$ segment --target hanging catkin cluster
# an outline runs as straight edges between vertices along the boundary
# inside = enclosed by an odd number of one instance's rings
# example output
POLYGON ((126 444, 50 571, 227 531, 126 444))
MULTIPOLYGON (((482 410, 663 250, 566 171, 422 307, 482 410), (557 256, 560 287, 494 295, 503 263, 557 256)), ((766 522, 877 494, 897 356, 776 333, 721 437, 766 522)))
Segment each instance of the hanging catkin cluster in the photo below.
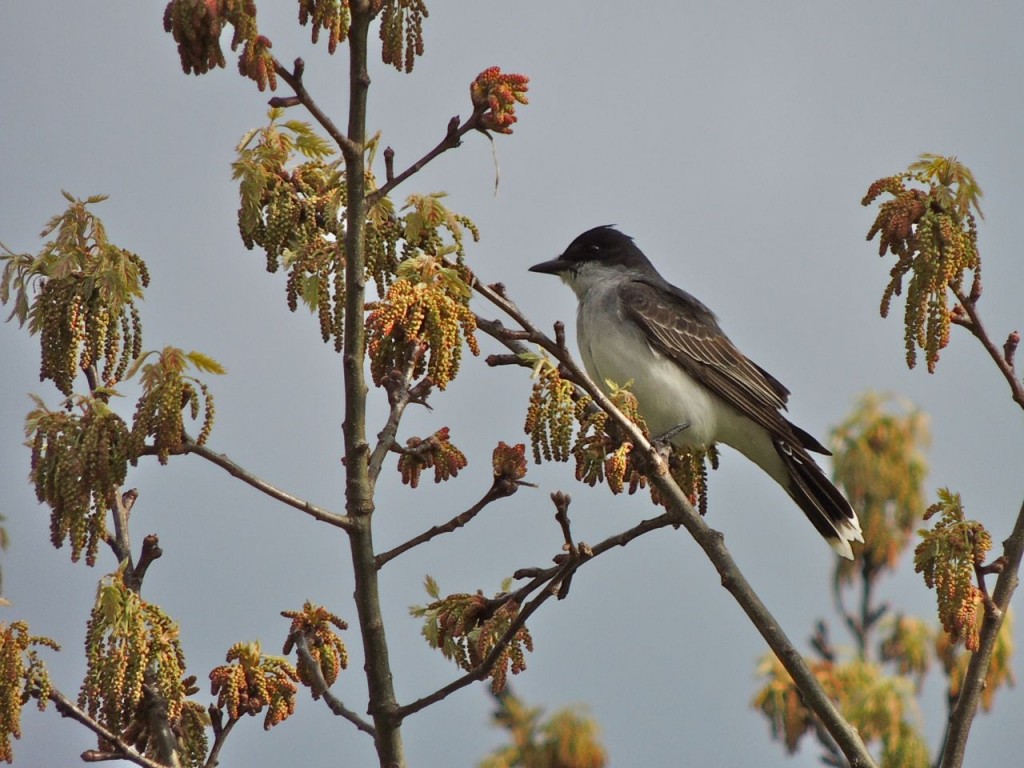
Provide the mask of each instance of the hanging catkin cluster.
POLYGON ((907 365, 912 368, 916 364, 918 348, 924 351, 929 372, 933 372, 942 349, 948 344, 952 319, 949 303, 950 290, 962 291, 966 272, 973 271, 972 299, 976 299, 981 293, 980 270, 975 211, 980 214, 979 201, 982 193, 970 171, 954 158, 924 155, 904 173, 874 181, 862 201, 863 206, 871 205, 882 193, 893 197, 880 203, 878 214, 867 235, 868 241, 879 236, 879 256, 889 251, 897 257, 882 297, 880 310, 883 317, 888 315, 892 297, 902 295, 907 277, 904 328, 907 365), (926 186, 926 190, 907 185, 915 183, 926 186))
POLYGON ((366 321, 367 348, 371 361, 371 374, 378 387, 393 370, 403 370, 412 361, 412 377, 417 378, 426 374, 439 389, 444 389, 458 373, 464 341, 474 355, 480 354, 475 336, 476 318, 468 306, 470 274, 466 268, 427 256, 404 260, 399 267, 399 278, 390 285, 384 300, 367 305, 370 311, 366 321))
POLYGON ((159 736, 151 730, 144 703, 148 687, 166 703, 168 724, 184 738, 194 742, 183 751, 187 754, 204 754, 206 747, 205 729, 195 729, 196 713, 185 697, 197 692, 194 678, 185 678, 185 658, 180 643, 178 626, 157 606, 145 601, 125 584, 122 571, 103 579, 87 626, 86 643, 87 672, 79 696, 78 704, 94 719, 149 757, 156 757, 159 736))
POLYGON ((70 544, 72 561, 77 561, 84 551, 88 565, 94 565, 99 545, 106 533, 106 514, 117 505, 117 497, 124 482, 130 458, 129 431, 124 421, 101 400, 94 398, 76 398, 79 412, 50 411, 36 398, 37 407, 27 416, 26 431, 32 442, 30 478, 34 484, 38 500, 49 505, 51 512, 51 542, 58 548, 66 542, 70 544))

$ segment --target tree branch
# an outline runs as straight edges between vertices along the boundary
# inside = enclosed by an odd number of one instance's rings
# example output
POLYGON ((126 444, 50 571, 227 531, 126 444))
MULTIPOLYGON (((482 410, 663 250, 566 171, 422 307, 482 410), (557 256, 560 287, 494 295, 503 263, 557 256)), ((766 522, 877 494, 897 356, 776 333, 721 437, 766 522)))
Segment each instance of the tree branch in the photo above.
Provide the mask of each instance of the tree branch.
POLYGON ((1012 398, 1020 407, 1024 409, 1024 385, 1018 378, 1013 364, 1013 360, 1016 344, 1012 343, 1013 333, 1008 339, 1002 350, 994 343, 987 333, 983 324, 975 302, 972 297, 964 293, 961 288, 951 285, 949 286, 970 321, 957 323, 968 329, 981 343, 1009 385, 1012 398))
POLYGON ((351 22, 349 33, 349 79, 348 148, 343 147, 347 194, 344 237, 345 315, 342 344, 345 413, 342 428, 344 445, 346 514, 351 522, 349 542, 355 584, 354 597, 365 658, 364 670, 369 694, 368 710, 375 728, 375 746, 380 766, 402 768, 406 765, 384 621, 382 611, 372 532, 374 490, 369 471, 370 450, 366 437, 366 333, 365 329, 366 259, 365 247, 368 203, 365 186, 366 167, 363 149, 366 141, 367 103, 369 84, 367 38, 373 15, 371 2, 350 4, 351 22))
POLYGON ((318 664, 311 655, 305 634, 301 630, 294 633, 294 642, 297 653, 306 669, 313 675, 313 681, 314 685, 310 686, 316 699, 321 697, 328 706, 332 713, 347 720, 360 730, 375 738, 376 733, 375 728, 353 711, 349 709, 331 692, 318 664))
MULTIPOLYGON (((486 678, 504 652, 507 646, 534 612, 555 593, 551 590, 545 590, 530 601, 519 613, 485 659, 478 665, 463 675, 435 692, 399 708, 396 715, 400 720, 446 698, 453 693, 475 682, 486 678)), ((567 562, 556 569, 556 583, 576 569, 582 561, 576 560, 567 562)))
MULTIPOLYGON (((510 601, 522 604, 537 590, 549 585, 542 593, 529 602, 486 659, 479 665, 451 683, 399 709, 399 714, 403 718, 441 700, 471 683, 487 678, 502 651, 518 630, 543 602, 553 595, 561 599, 565 597, 564 585, 571 581, 573 574, 586 563, 614 548, 625 546, 635 539, 654 530, 670 526, 677 527, 682 524, 681 515, 671 510, 654 518, 642 521, 634 527, 605 539, 591 548, 580 543, 567 555, 559 555, 559 560, 567 558, 558 564, 544 569, 536 568, 524 568, 515 572, 514 578, 531 578, 528 583, 516 590, 491 601, 488 607, 488 615, 510 601)), ((564 515, 564 508, 556 501, 557 515, 564 515)), ((567 527, 559 520, 564 535, 567 527)))
POLYGON ((314 505, 307 501, 294 496, 272 485, 249 472, 223 454, 219 454, 205 446, 200 445, 190 440, 186 443, 184 452, 195 454, 226 470, 230 474, 269 496, 285 504, 301 511, 317 520, 348 530, 352 529, 352 522, 349 517, 328 511, 314 505))
POLYGON ((413 373, 424 351, 420 346, 410 352, 404 371, 395 370, 382 384, 387 392, 390 408, 389 416, 384 426, 377 435, 378 441, 370 456, 368 463, 368 471, 371 484, 375 486, 386 457, 396 442, 396 436, 401 419, 407 406, 411 403, 419 403, 426 405, 426 397, 429 393, 432 383, 428 377, 413 387, 411 385, 413 373))
MULTIPOLYGON (((480 117, 486 112, 488 107, 484 105, 476 108, 467 120, 460 124, 460 119, 457 115, 450 119, 444 138, 431 150, 405 170, 397 175, 393 175, 393 170, 387 172, 386 183, 366 196, 368 205, 372 205, 379 199, 390 193, 394 188, 416 173, 438 156, 461 145, 461 138, 469 131, 479 128, 480 117)), ((389 166, 393 165, 394 152, 389 146, 385 151, 385 158, 389 166), (387 154, 390 149, 390 158, 387 154)))
POLYGON ((488 490, 481 499, 468 509, 455 516, 444 524, 434 526, 420 534, 388 551, 378 554, 375 559, 377 569, 381 568, 388 562, 414 547, 427 542, 439 535, 453 532, 469 523, 474 517, 493 501, 512 495, 509 491, 503 489, 500 483, 496 481, 488 490))
POLYGON ((167 768, 162 764, 140 754, 117 735, 106 728, 87 714, 57 689, 51 688, 48 698, 53 702, 58 712, 64 717, 70 718, 80 723, 93 732, 104 741, 111 745, 117 751, 109 754, 91 750, 82 754, 83 761, 90 762, 111 759, 121 759, 129 761, 145 768, 167 768))
POLYGON ((128 521, 131 510, 139 495, 138 490, 133 488, 123 492, 120 496, 115 496, 115 504, 112 513, 114 532, 112 537, 108 532, 105 537, 105 541, 111 549, 119 564, 131 556, 131 546, 128 528, 128 521))
POLYGON ((743 575, 726 547, 721 533, 711 528, 694 509, 671 476, 664 460, 636 426, 626 418, 578 366, 563 345, 557 344, 535 327, 512 302, 476 279, 472 287, 519 324, 534 342, 553 355, 602 410, 607 412, 634 444, 648 459, 652 468, 648 479, 658 488, 669 509, 679 515, 679 521, 704 551, 720 575, 722 584, 733 596, 795 681, 808 707, 820 720, 854 768, 865 768, 876 764, 857 732, 840 714, 813 674, 801 655, 743 575))
POLYGON ((274 69, 277 75, 291 87, 295 93, 295 101, 287 97, 275 97, 270 100, 271 106, 280 107, 294 106, 298 103, 305 107, 314 118, 336 143, 345 155, 361 153, 362 147, 354 142, 337 128, 332 121, 321 109, 305 88, 303 81, 304 63, 302 57, 294 60, 294 69, 290 72, 274 59, 274 69))
POLYGON ((959 768, 963 763, 968 735, 979 704, 991 658, 999 631, 1005 618, 1011 597, 1019 582, 1018 574, 1024 552, 1024 504, 1022 504, 1013 531, 1003 543, 1004 549, 1005 565, 997 580, 991 597, 998 610, 994 612, 987 610, 981 627, 979 648, 971 657, 960 695, 951 712, 941 762, 942 768, 959 768))
POLYGON ((219 754, 228 736, 233 728, 240 720, 236 718, 230 718, 225 726, 222 724, 223 712, 211 704, 209 711, 212 728, 214 732, 214 743, 211 748, 206 762, 204 768, 216 768, 219 764, 219 754))

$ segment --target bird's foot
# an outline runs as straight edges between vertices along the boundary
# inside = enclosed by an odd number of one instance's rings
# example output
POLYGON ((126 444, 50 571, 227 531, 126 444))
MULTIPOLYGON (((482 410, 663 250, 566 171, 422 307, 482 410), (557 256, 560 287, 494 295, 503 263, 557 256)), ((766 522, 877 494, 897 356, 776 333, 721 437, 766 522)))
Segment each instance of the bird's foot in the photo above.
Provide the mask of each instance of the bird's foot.
POLYGON ((690 423, 686 422, 675 426, 666 432, 651 439, 651 443, 662 459, 667 462, 671 454, 672 448, 671 442, 674 437, 690 427, 690 423))

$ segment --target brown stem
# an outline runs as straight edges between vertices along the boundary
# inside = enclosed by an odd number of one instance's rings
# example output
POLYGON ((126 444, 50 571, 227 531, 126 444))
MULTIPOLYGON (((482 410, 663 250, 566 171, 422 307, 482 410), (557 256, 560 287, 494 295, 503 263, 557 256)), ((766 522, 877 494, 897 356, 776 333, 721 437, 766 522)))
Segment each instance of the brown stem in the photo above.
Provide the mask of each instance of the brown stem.
POLYGON ((296 651, 306 669, 313 675, 313 685, 310 686, 314 694, 314 698, 322 698, 332 712, 332 713, 349 721, 358 729, 375 737, 375 728, 357 714, 345 706, 343 702, 331 692, 318 664, 311 655, 307 639, 302 631, 297 631, 293 637, 296 651))
POLYGON ((214 742, 211 748, 205 764, 203 768, 216 768, 219 764, 219 755, 228 735, 239 721, 237 718, 230 718, 225 726, 221 724, 222 712, 211 705, 209 711, 214 734, 214 742))
POLYGON ((415 350, 409 357, 404 370, 395 372, 384 385, 388 393, 390 408, 389 416, 384 426, 377 436, 377 443, 370 456, 368 464, 368 471, 371 484, 375 486, 385 458, 395 444, 395 440, 401 419, 407 406, 413 401, 410 388, 413 373, 417 363, 422 354, 422 350, 415 350))
POLYGON ((1024 409, 1024 385, 1017 377, 1012 361, 1013 355, 1007 355, 1005 349, 1000 349, 992 340, 986 332, 976 305, 961 289, 954 286, 949 286, 969 318, 971 323, 965 325, 984 347, 1009 385, 1012 398, 1020 407, 1024 409))
POLYGON ((416 173, 439 155, 461 145, 461 138, 469 131, 478 128, 480 118, 487 109, 486 105, 475 109, 469 118, 461 125, 459 116, 451 117, 444 138, 431 150, 401 173, 394 175, 393 170, 393 150, 391 156, 391 165, 389 170, 388 158, 385 154, 386 166, 386 183, 367 196, 368 205, 372 205, 379 199, 390 193, 391 190, 416 173))
POLYGON ((224 469, 230 474, 269 496, 285 504, 301 511, 317 520, 348 530, 352 527, 352 522, 348 517, 322 509, 305 500, 292 495, 274 486, 246 470, 223 454, 217 453, 205 446, 190 441, 185 444, 185 452, 197 455, 224 469))
POLYGON ((80 723, 93 732, 115 750, 107 753, 101 753, 91 750, 82 755, 83 761, 94 762, 98 759, 120 759, 129 761, 145 768, 167 768, 163 764, 141 755, 131 746, 125 742, 117 735, 92 718, 56 688, 51 688, 48 698, 54 703, 56 709, 62 716, 70 718, 80 723))
MULTIPOLYGON (((301 103, 341 149, 344 154, 348 155, 361 150, 361 142, 354 142, 336 127, 333 122, 321 109, 305 88, 302 76, 305 64, 301 58, 297 58, 294 63, 294 69, 290 72, 275 59, 274 66, 276 74, 290 86, 295 93, 296 103, 301 103)), ((288 103, 279 102, 282 97, 277 97, 278 106, 290 106, 294 103, 287 97, 283 97, 288 103)))
POLYGON ((126 574, 126 582, 129 588, 136 592, 140 592, 142 583, 149 566, 157 559, 161 557, 163 552, 159 545, 157 534, 149 534, 144 539, 138 562, 135 566, 129 569, 129 574, 126 574))
POLYGON ((350 3, 351 25, 349 33, 349 106, 347 140, 341 143, 346 167, 345 181, 347 188, 346 225, 344 241, 346 294, 342 354, 345 411, 343 425, 346 511, 351 523, 349 541, 355 584, 354 595, 365 656, 364 668, 369 694, 369 712, 374 722, 376 751, 381 768, 402 768, 406 765, 383 617, 372 534, 373 486, 369 470, 370 450, 366 437, 366 385, 364 372, 366 341, 364 309, 366 284, 365 238, 367 202, 365 190, 365 155, 367 100, 369 86, 367 38, 373 15, 370 2, 363 1, 350 3))
POLYGON ((388 562, 407 551, 440 535, 453 532, 469 523, 472 519, 488 505, 498 499, 511 495, 496 481, 479 501, 468 509, 455 516, 444 524, 435 526, 388 551, 378 554, 375 559, 376 568, 380 569, 388 562))
POLYGON ((131 558, 131 545, 128 526, 130 512, 139 495, 138 490, 133 488, 123 492, 120 496, 115 496, 112 513, 114 532, 113 536, 109 536, 106 540, 119 563, 131 558))

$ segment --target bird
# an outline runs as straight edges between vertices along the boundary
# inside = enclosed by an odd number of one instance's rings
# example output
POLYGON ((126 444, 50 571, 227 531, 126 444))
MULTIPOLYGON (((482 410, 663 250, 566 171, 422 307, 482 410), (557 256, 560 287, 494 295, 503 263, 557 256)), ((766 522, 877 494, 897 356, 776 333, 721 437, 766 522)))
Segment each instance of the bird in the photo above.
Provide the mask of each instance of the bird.
POLYGON ((756 464, 786 491, 839 556, 853 560, 852 541, 864 542, 856 512, 810 454, 831 455, 819 441, 784 416, 790 391, 768 372, 745 356, 721 329, 714 313, 695 297, 664 279, 633 239, 612 226, 598 226, 576 237, 559 257, 529 267, 531 272, 559 276, 577 296, 577 341, 583 364, 590 378, 605 391, 628 384, 651 433, 679 448, 704 448, 716 443, 728 444, 756 464))

